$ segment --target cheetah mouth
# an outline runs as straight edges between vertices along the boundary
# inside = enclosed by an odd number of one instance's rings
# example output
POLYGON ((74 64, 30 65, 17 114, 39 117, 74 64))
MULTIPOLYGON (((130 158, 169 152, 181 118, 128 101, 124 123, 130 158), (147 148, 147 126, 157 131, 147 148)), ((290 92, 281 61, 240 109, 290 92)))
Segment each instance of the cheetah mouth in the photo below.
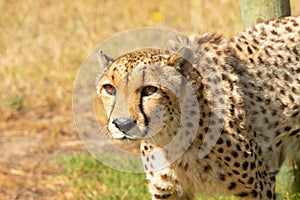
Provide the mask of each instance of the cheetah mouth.
POLYGON ((140 139, 141 139, 141 138, 134 136, 124 133, 118 133, 116 134, 112 133, 112 137, 117 140, 126 141, 134 141, 140 139))
POLYGON ((138 140, 132 137, 123 136, 120 140, 125 141, 133 141, 138 140))
POLYGON ((138 138, 125 134, 124 134, 122 138, 120 139, 123 140, 137 140, 138 138))
POLYGON ((117 126, 113 125, 115 126, 109 126, 108 129, 111 134, 112 137, 117 140, 139 140, 143 139, 148 134, 144 133, 146 132, 141 130, 140 129, 139 127, 135 125, 131 127, 127 130, 128 129, 124 130, 124 127, 117 126))

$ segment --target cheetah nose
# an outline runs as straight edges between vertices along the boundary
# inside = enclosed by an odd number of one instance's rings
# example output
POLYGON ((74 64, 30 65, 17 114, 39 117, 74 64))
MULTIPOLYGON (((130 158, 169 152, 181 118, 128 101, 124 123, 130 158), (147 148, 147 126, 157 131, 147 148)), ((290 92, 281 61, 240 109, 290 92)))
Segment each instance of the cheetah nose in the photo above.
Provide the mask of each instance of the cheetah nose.
POLYGON ((128 118, 115 118, 112 122, 118 129, 124 133, 128 132, 130 130, 135 126, 135 122, 128 118))

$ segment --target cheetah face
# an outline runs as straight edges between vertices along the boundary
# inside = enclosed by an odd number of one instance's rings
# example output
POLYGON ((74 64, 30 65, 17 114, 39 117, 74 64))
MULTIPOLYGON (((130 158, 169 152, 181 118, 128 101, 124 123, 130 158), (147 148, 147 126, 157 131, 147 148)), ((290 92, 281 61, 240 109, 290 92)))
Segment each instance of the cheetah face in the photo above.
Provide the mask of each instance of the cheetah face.
POLYGON ((148 137, 152 137, 162 130, 166 128, 165 126, 167 119, 172 117, 172 121, 176 121, 175 117, 170 116, 170 110, 174 113, 179 112, 176 108, 178 106, 173 94, 168 89, 163 86, 168 76, 173 76, 174 81, 176 78, 170 68, 161 66, 167 64, 167 57, 155 55, 150 55, 146 53, 133 53, 114 60, 103 54, 99 55, 99 61, 101 66, 106 68, 104 73, 97 84, 97 93, 104 106, 108 119, 107 129, 113 138, 118 139, 136 139, 148 137))
MULTIPOLYGON (((190 97, 190 90, 184 89, 187 84, 178 70, 184 62, 182 57, 168 52, 156 52, 150 51, 142 51, 127 54, 114 60, 100 52, 98 60, 104 71, 97 82, 97 93, 105 109, 108 119, 107 129, 110 135, 116 139, 133 139, 150 138, 167 141, 176 134, 175 130, 179 128, 181 121, 182 106, 180 101, 186 97, 190 97)), ((190 112, 195 113, 195 109, 191 107, 190 112)), ((191 104, 196 104, 197 98, 194 103, 191 100, 191 104)), ((183 118, 188 119, 188 117, 183 118)))
POLYGON ((137 87, 126 85, 126 86, 111 82, 106 81, 99 84, 99 95, 103 103, 107 116, 109 116, 108 126, 108 130, 115 139, 136 139, 146 137, 155 134, 157 125, 165 121, 164 112, 164 107, 160 105, 164 102, 162 89, 157 85, 142 84, 137 87), (131 91, 131 94, 125 93, 124 95, 124 91, 131 91))

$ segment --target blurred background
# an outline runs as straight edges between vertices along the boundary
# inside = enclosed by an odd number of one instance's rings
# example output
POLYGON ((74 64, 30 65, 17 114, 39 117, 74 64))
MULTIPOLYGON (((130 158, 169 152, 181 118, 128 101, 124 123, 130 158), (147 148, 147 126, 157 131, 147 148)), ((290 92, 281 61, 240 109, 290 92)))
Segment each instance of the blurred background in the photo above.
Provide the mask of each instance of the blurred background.
MULTIPOLYGON (((93 49, 101 42, 117 33, 132 29, 144 27, 162 27, 176 30, 187 35, 205 31, 218 33, 228 38, 242 31, 242 26, 239 1, 231 0, 196 0, 184 1, 174 0, 162 1, 158 0, 148 1, 140 1, 136 0, 120 1, 88 0, 90 1, 52 0, 39 1, 29 0, 0 0, 0 150, 0 199, 117 199, 149 199, 144 174, 128 174, 115 171, 96 161, 86 150, 78 138, 72 115, 72 90, 77 71, 84 60, 93 49)), ((300 199, 300 195, 292 192, 289 169, 287 165, 283 170, 278 189, 285 199, 300 199)), ((292 16, 300 16, 300 0, 291 0, 292 16)), ((208 199, 199 195, 198 199, 208 199)), ((222 199, 234 199, 232 196, 222 199)), ((211 199, 220 199, 215 197, 211 199)))

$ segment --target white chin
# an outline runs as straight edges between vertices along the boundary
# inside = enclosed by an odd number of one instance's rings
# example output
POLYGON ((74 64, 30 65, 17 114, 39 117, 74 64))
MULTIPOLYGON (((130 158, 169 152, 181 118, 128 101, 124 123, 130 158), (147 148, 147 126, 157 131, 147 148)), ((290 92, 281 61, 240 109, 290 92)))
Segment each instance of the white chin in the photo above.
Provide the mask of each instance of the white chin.
POLYGON ((126 135, 122 133, 118 133, 116 134, 112 134, 112 137, 115 139, 121 139, 125 137, 126 137, 126 135))
POLYGON ((116 133, 118 134, 112 134, 112 137, 115 139, 128 139, 132 140, 136 139, 136 138, 126 134, 120 133, 116 133))

